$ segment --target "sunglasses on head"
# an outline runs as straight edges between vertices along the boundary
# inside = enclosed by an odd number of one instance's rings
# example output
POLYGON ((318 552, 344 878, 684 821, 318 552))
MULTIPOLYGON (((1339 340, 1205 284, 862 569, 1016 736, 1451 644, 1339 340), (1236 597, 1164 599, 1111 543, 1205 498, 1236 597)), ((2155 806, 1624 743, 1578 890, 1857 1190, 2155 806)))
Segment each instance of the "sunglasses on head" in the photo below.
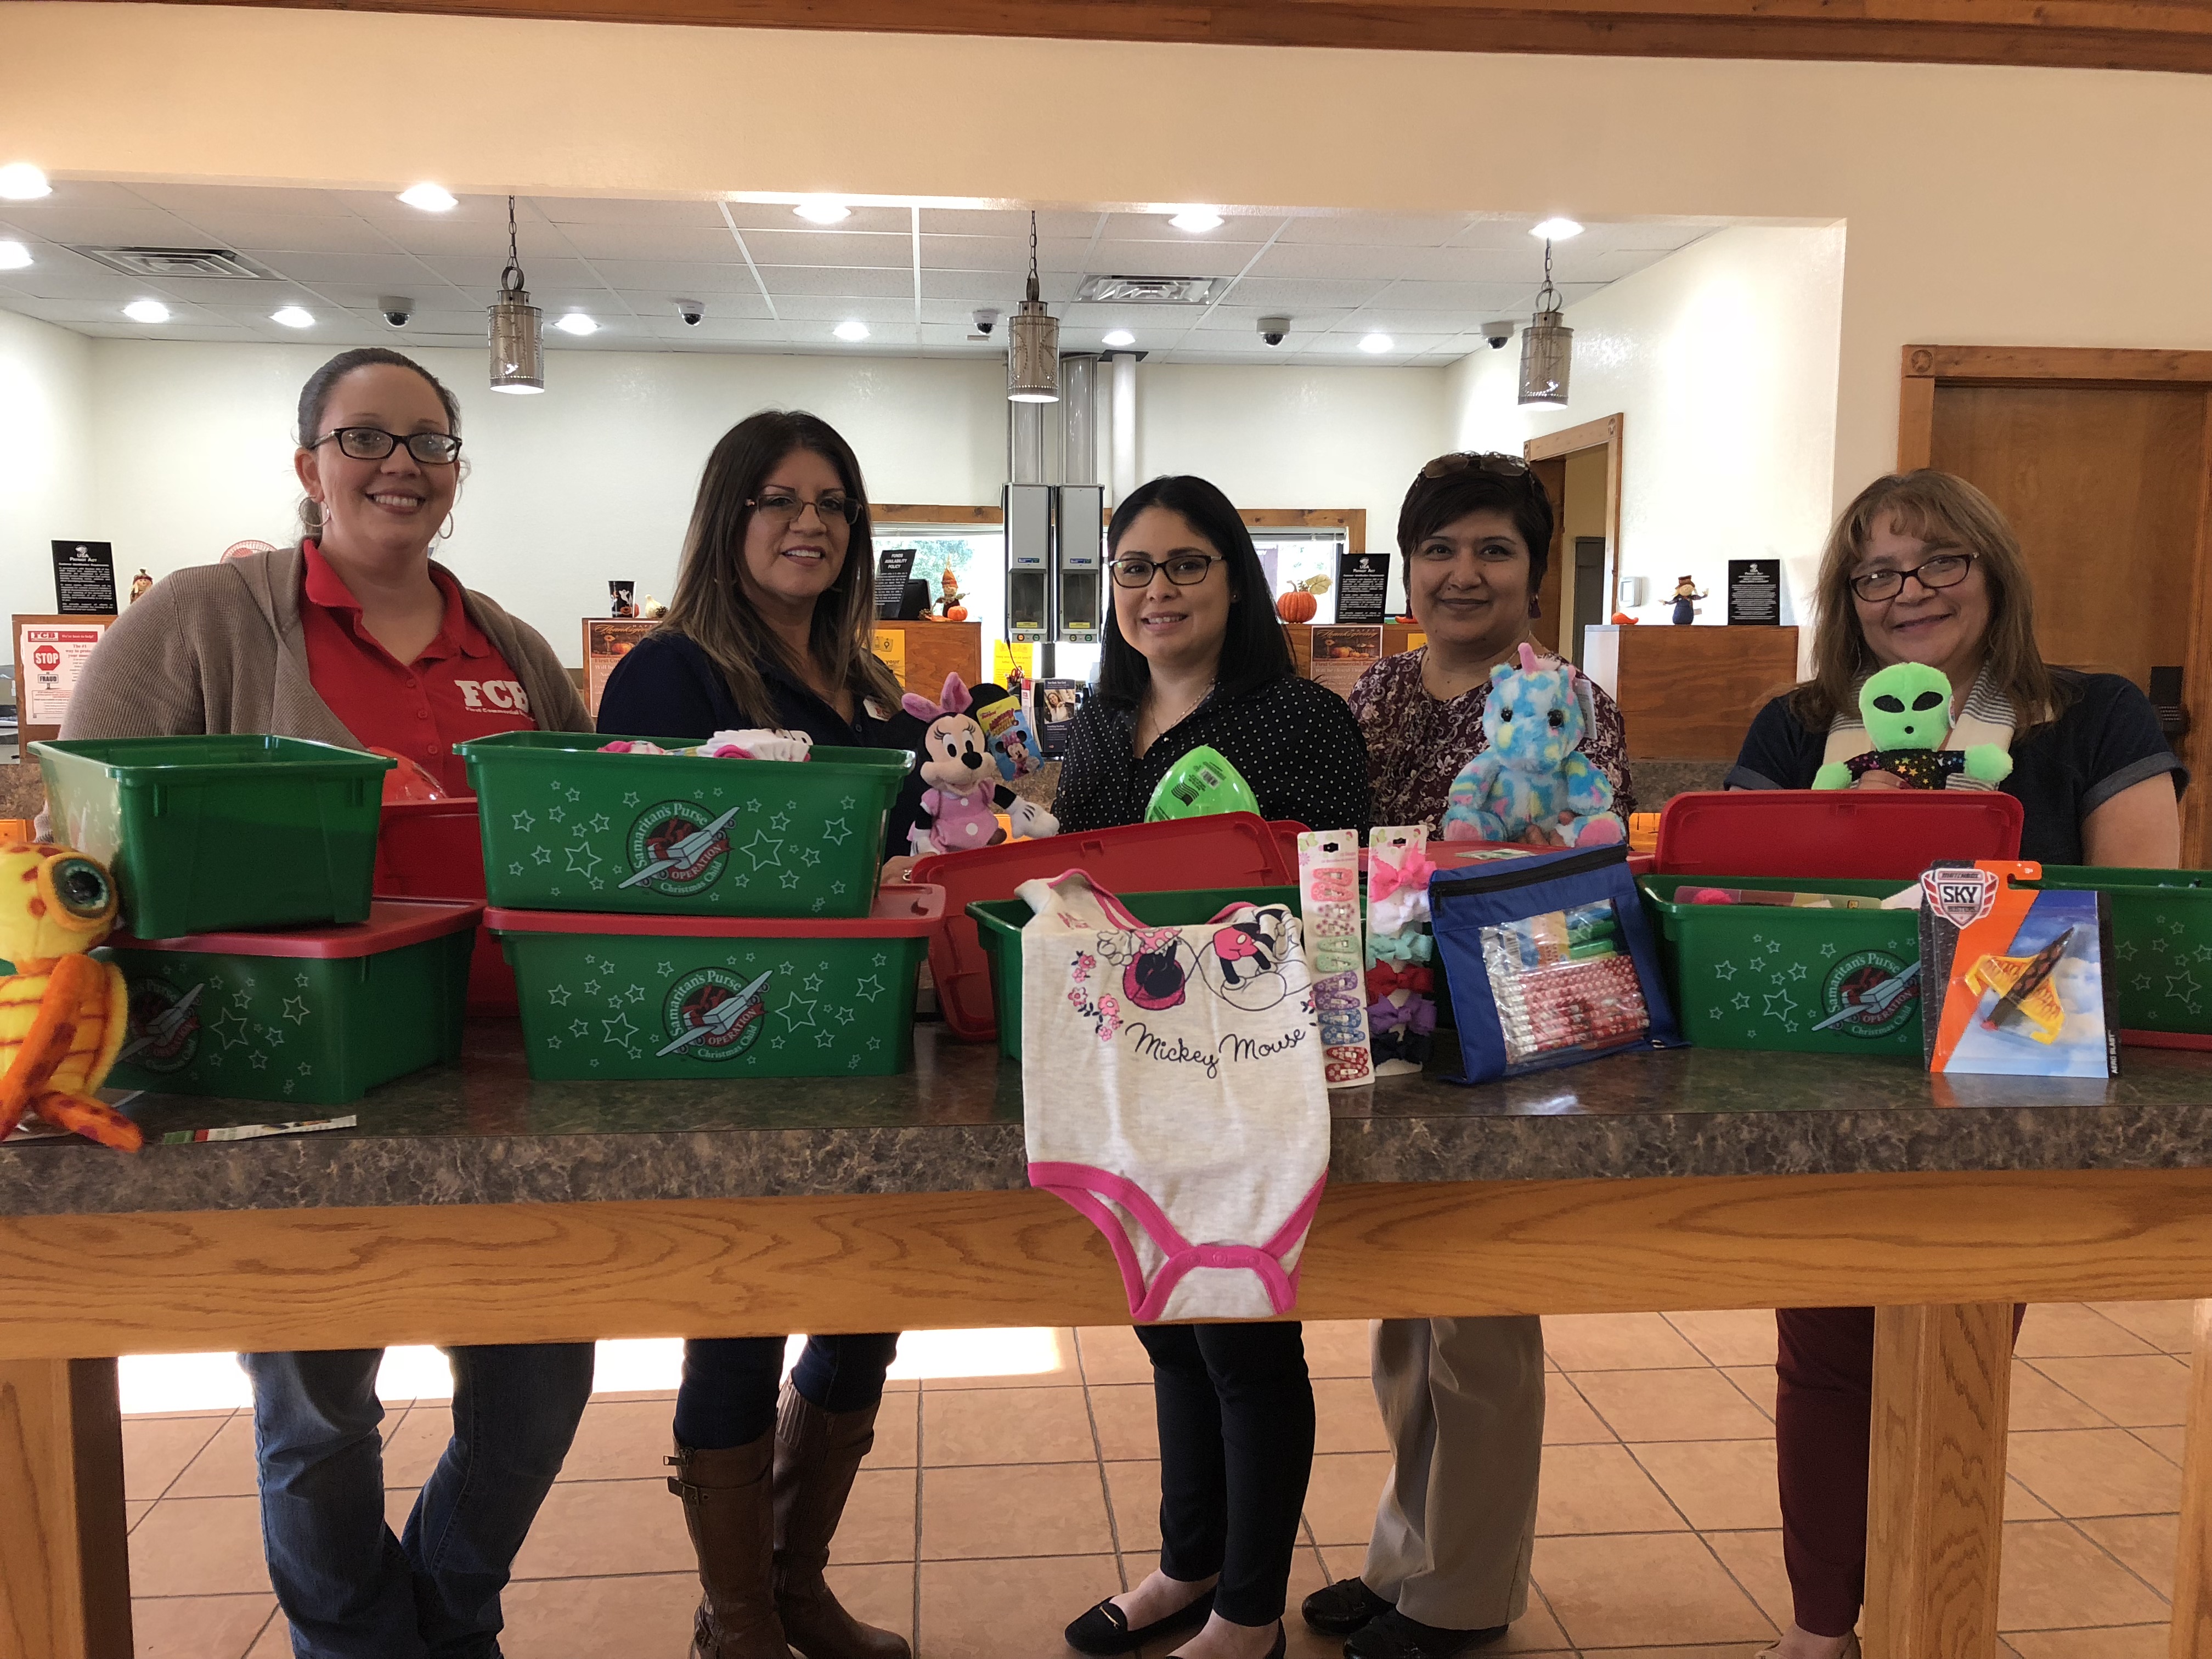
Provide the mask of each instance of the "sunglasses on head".
POLYGON ((1519 457, 1499 453, 1455 452, 1436 458, 1423 467, 1419 476, 1422 480, 1437 481, 1471 470, 1519 483, 1530 476, 1528 461, 1519 457))

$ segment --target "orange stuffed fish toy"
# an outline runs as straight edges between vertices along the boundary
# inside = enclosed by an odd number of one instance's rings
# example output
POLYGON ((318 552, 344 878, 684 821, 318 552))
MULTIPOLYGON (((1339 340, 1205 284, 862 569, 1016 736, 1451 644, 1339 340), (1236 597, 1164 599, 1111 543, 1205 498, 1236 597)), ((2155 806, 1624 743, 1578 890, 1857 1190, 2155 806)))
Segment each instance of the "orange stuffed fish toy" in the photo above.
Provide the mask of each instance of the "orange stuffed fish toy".
POLYGON ((94 961, 87 953, 106 940, 115 925, 118 906, 115 886, 106 866, 83 854, 49 843, 17 843, 0 848, 0 949, 16 971, 0 981, 0 1139, 10 1133, 27 1113, 53 1126, 125 1151, 137 1152, 143 1140, 138 1127, 94 1096, 123 1045, 127 1023, 127 995, 123 975, 112 963, 94 961))

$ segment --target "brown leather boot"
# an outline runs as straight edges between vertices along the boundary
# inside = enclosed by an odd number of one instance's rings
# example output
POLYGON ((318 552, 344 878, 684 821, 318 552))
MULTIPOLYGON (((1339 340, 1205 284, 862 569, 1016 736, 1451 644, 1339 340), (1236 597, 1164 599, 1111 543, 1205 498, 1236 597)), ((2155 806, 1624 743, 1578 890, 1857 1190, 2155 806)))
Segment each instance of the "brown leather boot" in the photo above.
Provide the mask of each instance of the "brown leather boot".
POLYGON ((775 1608, 790 1644, 809 1659, 910 1659, 909 1644, 897 1634, 861 1624, 841 1607, 823 1579, 832 1539, 860 1466, 872 1444, 877 1407, 835 1414, 811 1405, 787 1382, 780 1399, 774 1472, 775 1550, 774 1580, 775 1608))
POLYGON ((678 1446, 665 1462, 678 1471, 666 1484, 683 1500, 688 1529, 695 1547, 704 1595, 696 1613, 690 1659, 791 1659, 773 1589, 773 1543, 775 1511, 771 1499, 776 1436, 765 1433, 749 1444, 730 1449, 704 1449, 678 1446))

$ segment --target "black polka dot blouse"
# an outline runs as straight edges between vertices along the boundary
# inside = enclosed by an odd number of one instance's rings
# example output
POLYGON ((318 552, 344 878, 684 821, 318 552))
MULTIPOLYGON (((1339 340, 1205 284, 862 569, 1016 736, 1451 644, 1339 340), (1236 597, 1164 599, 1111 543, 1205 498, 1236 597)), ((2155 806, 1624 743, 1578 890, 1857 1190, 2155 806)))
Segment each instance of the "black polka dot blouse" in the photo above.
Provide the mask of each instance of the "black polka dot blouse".
POLYGON ((1053 810, 1065 831, 1078 832, 1142 822, 1152 793, 1174 763, 1195 748, 1209 744, 1230 760, 1253 790, 1265 818, 1297 821, 1311 828, 1367 830, 1370 825, 1369 766, 1365 743, 1350 708, 1340 696, 1306 678, 1285 677, 1232 697, 1216 689, 1195 710, 1158 738, 1141 759, 1132 753, 1138 712, 1092 696, 1072 725, 1053 810))

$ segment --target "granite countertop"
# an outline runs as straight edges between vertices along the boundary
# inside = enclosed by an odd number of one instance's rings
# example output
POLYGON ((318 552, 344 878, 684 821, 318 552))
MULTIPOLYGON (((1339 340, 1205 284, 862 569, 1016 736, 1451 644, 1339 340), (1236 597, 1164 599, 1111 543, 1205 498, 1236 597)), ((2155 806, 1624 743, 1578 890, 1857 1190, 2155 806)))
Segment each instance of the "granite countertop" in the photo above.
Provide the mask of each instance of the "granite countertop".
MULTIPOLYGON (((0 1149, 0 1216, 460 1203, 542 1202, 1008 1189, 1025 1185, 1020 1068, 988 1045, 960 1044, 933 1024, 917 1030, 915 1070, 896 1078, 711 1084, 531 1082, 524 1070, 516 1025, 474 1024, 465 1063, 416 1073, 346 1108, 298 1108, 228 1099, 141 1095, 125 1108, 153 1136, 171 1130, 358 1113, 357 1129, 229 1143, 152 1146, 133 1158, 75 1139, 19 1141, 0 1149)), ((1691 1049, 1627 1054, 1472 1090, 1415 1076, 1334 1093, 1333 1180, 1355 1182, 1467 1181, 1924 1171, 2180 1168, 2212 1165, 2212 1055, 2130 1048, 2118 1079, 1929 1079, 1910 1057, 1848 1058, 1691 1049)))

